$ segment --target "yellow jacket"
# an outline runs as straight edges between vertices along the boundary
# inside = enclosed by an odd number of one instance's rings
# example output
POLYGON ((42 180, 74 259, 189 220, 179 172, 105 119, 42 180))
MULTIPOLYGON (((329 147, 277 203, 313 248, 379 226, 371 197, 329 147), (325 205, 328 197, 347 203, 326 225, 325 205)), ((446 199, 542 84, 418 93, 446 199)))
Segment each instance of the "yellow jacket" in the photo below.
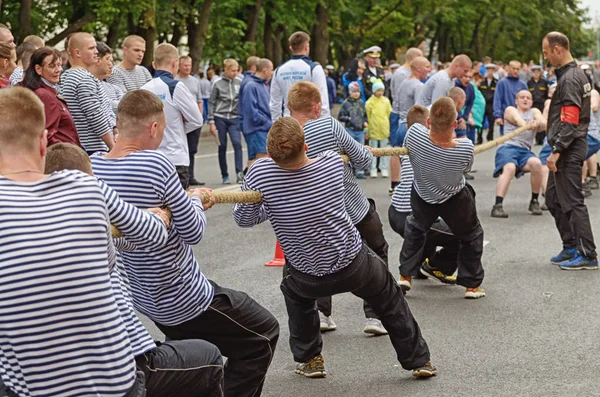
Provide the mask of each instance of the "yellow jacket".
POLYGON ((369 139, 380 140, 389 138, 390 134, 390 124, 389 119, 392 109, 391 103, 387 97, 383 96, 379 97, 373 95, 366 101, 366 110, 368 122, 369 139))

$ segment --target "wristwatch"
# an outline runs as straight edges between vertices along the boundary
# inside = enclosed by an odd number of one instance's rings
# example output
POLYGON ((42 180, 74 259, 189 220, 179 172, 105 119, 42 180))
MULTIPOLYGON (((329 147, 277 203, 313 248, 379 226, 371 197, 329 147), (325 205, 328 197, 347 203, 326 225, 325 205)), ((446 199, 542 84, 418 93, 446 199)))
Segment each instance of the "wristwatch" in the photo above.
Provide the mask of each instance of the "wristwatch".
POLYGON ((559 153, 558 147, 555 145, 553 146, 552 147, 552 151, 553 155, 555 153, 559 153))

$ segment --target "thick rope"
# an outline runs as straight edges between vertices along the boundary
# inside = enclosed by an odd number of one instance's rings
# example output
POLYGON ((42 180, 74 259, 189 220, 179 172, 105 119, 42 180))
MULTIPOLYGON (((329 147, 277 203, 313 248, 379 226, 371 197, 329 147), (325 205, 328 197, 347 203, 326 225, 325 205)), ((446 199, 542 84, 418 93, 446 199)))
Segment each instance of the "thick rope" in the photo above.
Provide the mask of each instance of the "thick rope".
MULTIPOLYGON (((237 192, 213 191, 212 194, 215 199, 216 203, 222 204, 243 203, 259 203, 263 200, 260 193, 256 191, 244 191, 237 192)), ((476 145, 474 150, 475 155, 491 149, 502 144, 511 139, 530 130, 530 126, 526 125, 517 129, 510 133, 481 145, 476 145)), ((396 148, 373 148, 372 151, 374 157, 407 155, 409 150, 405 147, 398 147, 396 148)), ((122 237, 121 233, 115 226, 111 225, 112 237, 122 237)), ((209 194, 203 193, 201 200, 202 203, 207 203, 209 200, 209 194)), ((349 161, 349 157, 342 153, 341 157, 345 162, 349 161)), ((171 219, 171 212, 167 210, 171 219)))

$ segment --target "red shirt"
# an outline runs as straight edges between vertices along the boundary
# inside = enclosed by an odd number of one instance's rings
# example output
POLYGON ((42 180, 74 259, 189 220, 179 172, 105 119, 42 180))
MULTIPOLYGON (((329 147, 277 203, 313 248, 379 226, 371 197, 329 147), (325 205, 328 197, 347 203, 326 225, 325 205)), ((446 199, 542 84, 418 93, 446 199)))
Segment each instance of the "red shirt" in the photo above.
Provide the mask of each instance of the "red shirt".
POLYGON ((65 102, 57 96, 55 89, 43 83, 38 89, 33 92, 43 101, 46 120, 46 128, 48 131, 48 146, 58 143, 70 143, 78 146, 82 148, 73 119, 65 102))

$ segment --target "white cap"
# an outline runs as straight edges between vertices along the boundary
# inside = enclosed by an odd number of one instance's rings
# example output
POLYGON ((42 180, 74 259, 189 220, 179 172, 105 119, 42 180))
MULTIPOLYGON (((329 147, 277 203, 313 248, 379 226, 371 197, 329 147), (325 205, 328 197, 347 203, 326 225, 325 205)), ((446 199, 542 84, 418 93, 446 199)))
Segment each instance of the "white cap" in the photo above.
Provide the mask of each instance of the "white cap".
POLYGON ((497 68, 497 65, 493 63, 489 63, 484 65, 486 69, 493 69, 497 68))
POLYGON ((590 65, 586 64, 583 64, 579 67, 583 70, 586 70, 590 68, 590 65))
POLYGON ((363 53, 364 54, 368 56, 374 57, 378 57, 380 56, 381 48, 378 46, 373 46, 364 50, 363 53))
POLYGON ((397 63, 393 63, 388 67, 391 69, 396 69, 400 67, 401 65, 397 63))
POLYGON ((334 66, 330 64, 328 65, 326 65, 326 69, 331 70, 335 70, 334 66))

